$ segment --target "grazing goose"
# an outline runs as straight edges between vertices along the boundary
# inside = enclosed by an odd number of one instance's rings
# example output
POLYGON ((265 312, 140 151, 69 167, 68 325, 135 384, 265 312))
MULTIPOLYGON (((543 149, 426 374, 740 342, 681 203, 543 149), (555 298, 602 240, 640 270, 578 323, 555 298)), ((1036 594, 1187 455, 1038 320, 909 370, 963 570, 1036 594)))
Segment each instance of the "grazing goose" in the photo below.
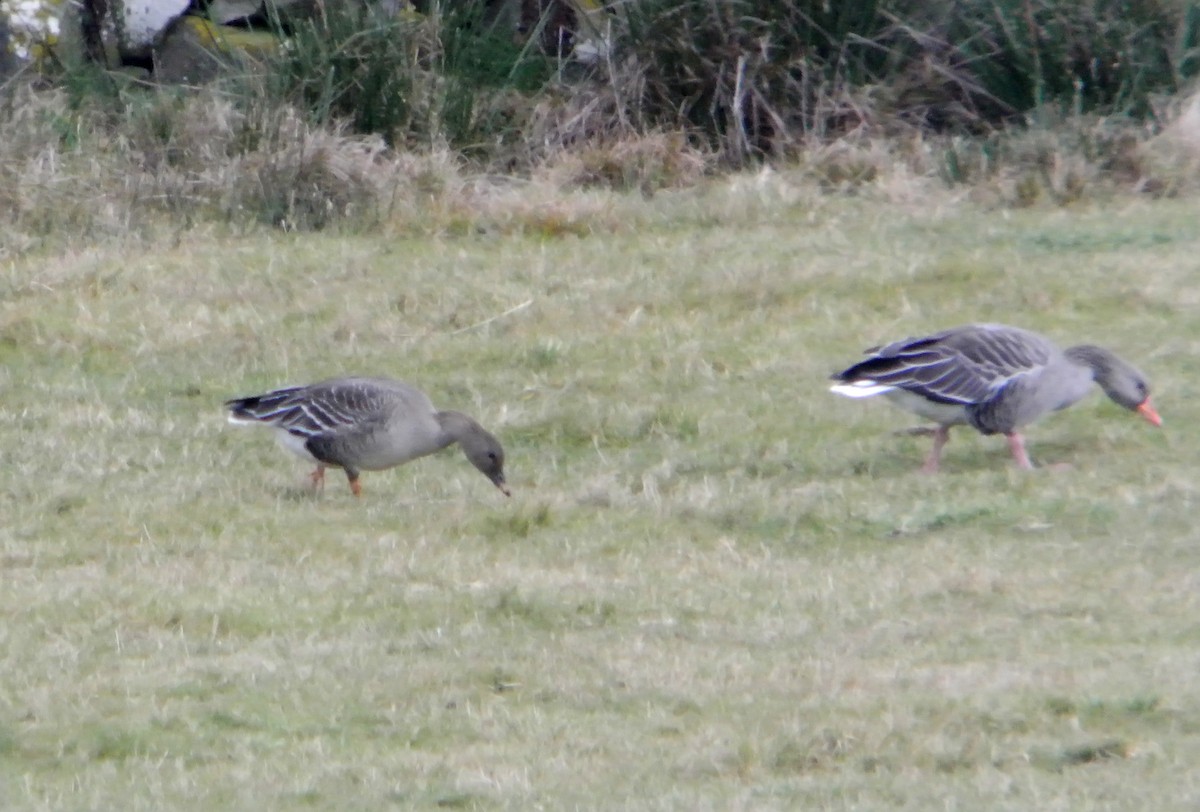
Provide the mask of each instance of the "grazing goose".
POLYGON ((324 471, 328 466, 344 469, 354 496, 361 496, 360 471, 391 468, 458 443, 469 461, 494 483, 506 496, 510 494, 503 471, 504 453, 499 441, 470 417, 457 411, 436 411, 424 393, 408 384, 389 379, 372 377, 347 377, 331 379, 306 386, 284 388, 261 395, 228 400, 229 422, 241 424, 262 423, 276 428, 278 441, 289 450, 317 466, 311 477, 314 489, 324 486, 324 471))
POLYGON ((1115 403, 1138 413, 1157 427, 1162 421, 1150 402, 1148 383, 1138 371, 1102 347, 1082 345, 1061 350, 1045 337, 1022 329, 996 324, 976 324, 952 328, 926 337, 905 339, 869 350, 866 359, 831 377, 838 382, 830 390, 854 398, 883 395, 895 404, 937 423, 932 450, 921 469, 930 474, 938 470, 941 452, 952 425, 969 424, 984 434, 1004 433, 1018 467, 1032 469, 1020 429, 1049 412, 1065 408, 1081 399, 1095 381, 1115 403))

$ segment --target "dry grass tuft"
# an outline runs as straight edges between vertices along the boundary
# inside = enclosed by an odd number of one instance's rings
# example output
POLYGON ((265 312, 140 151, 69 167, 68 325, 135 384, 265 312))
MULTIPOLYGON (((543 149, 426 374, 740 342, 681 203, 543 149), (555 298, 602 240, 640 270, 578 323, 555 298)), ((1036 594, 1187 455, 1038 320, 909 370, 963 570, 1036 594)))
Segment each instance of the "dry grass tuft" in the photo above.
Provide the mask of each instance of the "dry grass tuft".
POLYGON ((369 228, 385 218, 388 201, 396 194, 401 176, 396 165, 385 158, 385 142, 377 136, 348 136, 338 131, 312 127, 294 111, 284 109, 267 130, 260 147, 231 161, 214 163, 215 175, 211 179, 213 189, 224 187, 230 195, 221 201, 221 209, 226 215, 244 208, 281 227, 304 230, 319 229, 333 223, 352 223, 359 228, 369 228))
POLYGON ((1144 171, 1140 180, 1140 187, 1151 194, 1176 195, 1195 193, 1200 187, 1200 92, 1190 96, 1174 100, 1162 113, 1161 117, 1166 123, 1161 132, 1137 147, 1137 157, 1144 171))
POLYGON ((212 220, 243 228, 256 221, 298 231, 337 226, 357 232, 383 226, 390 232, 428 233, 525 229, 550 236, 609 229, 600 207, 568 192, 573 187, 637 188, 647 192, 695 184, 710 164, 681 137, 662 134, 548 153, 531 183, 469 170, 462 158, 443 148, 418 152, 388 150, 380 138, 348 135, 339 128, 316 128, 291 108, 247 110, 215 92, 179 96, 166 91, 144 97, 116 117, 124 122, 114 125, 108 116, 71 112, 65 93, 26 88, 12 98, 12 112, 0 122, 5 138, 0 148, 0 173, 5 181, 0 200, 11 227, 0 240, 0 250, 14 253, 67 237, 130 239, 212 220))
POLYGON ((72 114, 64 93, 26 88, 18 91, 12 103, 19 111, 4 119, 3 170, 8 199, 2 200, 12 229, 3 242, 24 247, 65 232, 84 237, 128 236, 206 217, 221 220, 258 220, 294 228, 320 228, 334 222, 353 222, 364 228, 386 217, 400 167, 383 159, 382 142, 376 138, 346 136, 336 129, 313 128, 288 108, 252 116, 215 93, 180 97, 165 90, 118 114, 125 122, 115 126, 102 114, 72 114))
POLYGON ((655 133, 648 135, 632 135, 611 141, 592 140, 572 149, 565 149, 547 159, 538 169, 539 176, 564 189, 598 187, 619 190, 636 190, 649 194, 663 189, 684 188, 694 185, 715 168, 715 157, 691 146, 683 133, 655 133))
MULTIPOLYGON (((120 95, 116 110, 78 106, 66 92, 19 83, 9 90, 0 117, 0 214, 8 225, 0 236, 0 253, 9 256, 70 241, 139 241, 213 224, 243 230, 261 222, 290 230, 339 229, 359 233, 380 229, 389 234, 520 232, 555 237, 621 230, 622 221, 609 215, 611 193, 635 189, 645 195, 702 186, 720 165, 720 156, 696 147, 688 132, 640 132, 610 86, 599 85, 568 98, 545 98, 532 110, 514 106, 510 115, 532 127, 526 135, 479 162, 444 147, 390 150, 379 137, 349 135, 342 126, 317 127, 291 106, 246 105, 216 91, 140 91, 120 95)), ((869 100, 859 99, 862 121, 839 138, 812 137, 789 148, 790 159, 774 165, 794 183, 806 183, 818 192, 863 195, 912 204, 930 196, 967 196, 992 207, 1019 208, 1043 204, 1072 205, 1129 191, 1156 196, 1185 194, 1196 187, 1195 101, 1165 108, 1163 133, 1124 120, 1076 116, 980 136, 940 137, 911 126, 888 128, 870 121, 869 100)))

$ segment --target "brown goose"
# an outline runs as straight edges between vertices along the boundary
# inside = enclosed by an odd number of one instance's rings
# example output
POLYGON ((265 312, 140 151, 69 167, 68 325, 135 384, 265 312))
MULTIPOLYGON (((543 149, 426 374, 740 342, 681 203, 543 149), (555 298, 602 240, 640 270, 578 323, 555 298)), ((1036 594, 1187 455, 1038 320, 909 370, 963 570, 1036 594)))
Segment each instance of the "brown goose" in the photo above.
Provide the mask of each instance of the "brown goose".
POLYGON ((275 427, 279 444, 317 466, 311 477, 314 488, 323 487, 326 467, 343 468, 355 497, 361 495, 360 470, 385 470, 458 443, 468 460, 506 495, 510 495, 503 472, 504 452, 498 440, 467 415, 454 411, 436 411, 426 394, 406 383, 378 377, 343 377, 303 386, 284 388, 261 395, 228 400, 229 422, 242 424, 261 423, 275 427))
POLYGON ((953 425, 968 424, 984 434, 1005 433, 1017 465, 1024 469, 1032 468, 1020 429, 1051 411, 1067 408, 1085 396, 1095 381, 1115 403, 1138 413, 1157 427, 1162 421, 1151 404, 1148 384, 1140 372, 1104 348, 1085 344, 1062 350, 1046 338, 1026 330, 998 324, 975 324, 957 327, 925 337, 905 339, 866 351, 870 357, 831 377, 837 382, 830 391, 855 398, 883 395, 897 405, 937 423, 932 450, 922 468, 930 473, 938 471, 941 451, 953 425))

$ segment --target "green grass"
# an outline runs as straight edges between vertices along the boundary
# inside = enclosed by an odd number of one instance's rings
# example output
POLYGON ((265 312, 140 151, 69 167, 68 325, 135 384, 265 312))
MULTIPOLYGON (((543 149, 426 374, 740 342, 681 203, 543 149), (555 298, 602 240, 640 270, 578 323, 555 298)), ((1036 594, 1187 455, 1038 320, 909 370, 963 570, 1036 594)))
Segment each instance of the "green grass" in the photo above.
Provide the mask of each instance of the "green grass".
POLYGON ((1115 200, 1072 210, 989 211, 940 197, 912 206, 810 193, 778 175, 740 178, 649 200, 608 198, 591 234, 497 231, 437 237, 185 233, 174 242, 106 244, 5 261, 0 276, 0 799, 5 809, 572 809, 1195 809, 1200 787, 1196 510, 1199 204, 1115 200), (1097 395, 1028 432, 1034 462, 1071 463, 1069 471, 1014 471, 1002 440, 956 431, 938 478, 915 475, 928 440, 892 434, 914 421, 884 404, 835 399, 825 378, 879 340, 976 319, 1015 321, 1063 340, 1106 343, 1149 374, 1166 427, 1158 432, 1097 395), (221 399, 350 370, 392 375, 424 386, 438 405, 471 412, 505 441, 514 496, 506 501, 453 450, 390 472, 366 474, 361 502, 334 476, 321 499, 305 493, 305 470, 263 432, 225 424, 221 399))

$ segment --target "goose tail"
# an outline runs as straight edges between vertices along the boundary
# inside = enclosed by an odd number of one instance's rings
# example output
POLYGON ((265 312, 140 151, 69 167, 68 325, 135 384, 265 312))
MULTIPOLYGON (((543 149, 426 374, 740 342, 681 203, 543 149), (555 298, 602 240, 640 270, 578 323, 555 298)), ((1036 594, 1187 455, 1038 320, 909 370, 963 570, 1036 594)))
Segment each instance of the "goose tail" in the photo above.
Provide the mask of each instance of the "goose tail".
POLYGON ((274 391, 266 394, 232 399, 224 402, 224 406, 230 411, 227 418, 230 423, 244 425, 259 423, 273 424, 286 415, 296 406, 292 398, 299 388, 289 388, 274 391))
POLYGON ((870 379, 860 379, 849 383, 839 383, 830 387, 830 391, 845 396, 853 398, 866 398, 893 391, 896 387, 878 382, 870 379))

